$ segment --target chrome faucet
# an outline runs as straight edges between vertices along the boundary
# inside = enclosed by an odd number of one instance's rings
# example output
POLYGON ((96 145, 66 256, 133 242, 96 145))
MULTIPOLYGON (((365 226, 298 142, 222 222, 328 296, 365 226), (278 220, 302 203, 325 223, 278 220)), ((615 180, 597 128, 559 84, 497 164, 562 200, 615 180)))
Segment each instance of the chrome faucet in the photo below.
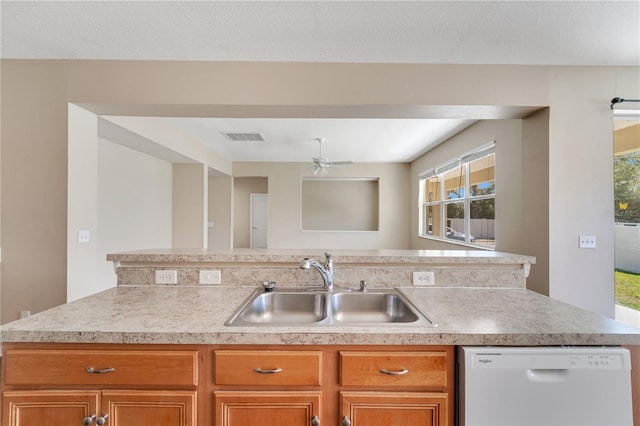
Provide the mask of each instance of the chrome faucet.
POLYGON ((304 270, 308 270, 312 267, 318 271, 321 275, 323 279, 323 290, 333 291, 334 280, 333 277, 333 263, 332 258, 330 253, 325 253, 325 262, 324 266, 317 261, 313 259, 309 258, 305 258, 300 262, 299 268, 304 270))

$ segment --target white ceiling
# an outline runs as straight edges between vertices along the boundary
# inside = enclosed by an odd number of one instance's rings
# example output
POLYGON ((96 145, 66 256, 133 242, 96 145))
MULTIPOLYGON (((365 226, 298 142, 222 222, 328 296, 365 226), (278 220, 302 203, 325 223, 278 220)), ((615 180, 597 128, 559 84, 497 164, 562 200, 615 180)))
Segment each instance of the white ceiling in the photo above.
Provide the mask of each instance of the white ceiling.
POLYGON ((585 65, 640 65, 640 2, 636 1, 191 1, 4 1, 0 3, 1 23, 1 54, 2 58, 129 59, 235 61, 272 61, 498 64, 585 65))
MULTIPOLYGON (((640 65, 640 1, 251 1, 0 1, 0 58, 255 61, 498 64, 579 65, 640 65)), ((326 138, 323 153, 332 160, 375 161, 408 161, 474 122, 462 120, 385 120, 261 119, 248 120, 175 118, 168 123, 197 138, 231 161, 307 161, 318 154, 316 138, 326 138), (268 140, 268 146, 230 144, 220 133, 227 131, 262 132, 268 140)))

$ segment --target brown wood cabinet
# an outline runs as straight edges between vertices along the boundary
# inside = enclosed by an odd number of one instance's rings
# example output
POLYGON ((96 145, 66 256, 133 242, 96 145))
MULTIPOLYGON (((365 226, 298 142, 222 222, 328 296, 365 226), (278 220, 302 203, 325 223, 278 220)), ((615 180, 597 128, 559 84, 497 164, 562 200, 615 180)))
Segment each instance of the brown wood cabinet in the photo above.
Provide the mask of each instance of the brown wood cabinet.
POLYGON ((199 350, 186 350, 130 349, 125 346, 114 349, 96 345, 95 350, 86 345, 46 345, 6 344, 3 360, 2 425, 11 426, 21 426, 38 424, 77 425, 137 426, 143 424, 154 424, 170 426, 197 426, 197 390, 199 383, 199 350))
POLYGON ((272 350, 246 349, 238 350, 220 349, 214 351, 214 412, 216 426, 290 425, 309 426, 314 421, 319 422, 322 415, 322 362, 323 354, 321 350, 272 350))
POLYGON ((196 391, 155 391, 151 390, 103 391, 33 390, 29 391, 8 391, 3 393, 3 426, 27 426, 41 424, 64 425, 104 425, 127 426, 151 425, 184 426, 195 425, 196 391))
POLYGON ((452 360, 452 353, 445 349, 424 351, 391 351, 387 350, 365 351, 340 351, 340 405, 342 426, 407 425, 427 425, 440 426, 453 424, 453 415, 450 409, 452 402, 450 397, 453 391, 452 360), (352 392, 351 388, 358 388, 352 392))
POLYGON ((106 426, 162 425, 167 426, 248 426, 285 424, 295 426, 362 426, 373 425, 400 426, 453 425, 454 363, 453 346, 309 345, 155 345, 5 343, 3 349, 1 401, 3 426, 19 426, 41 424, 97 426, 102 420, 106 426))
POLYGON ((379 425, 398 426, 410 425, 431 426, 449 425, 447 410, 448 398, 446 393, 406 392, 393 391, 389 392, 380 392, 372 391, 358 392, 342 391, 340 395, 340 403, 343 416, 341 421, 343 426, 375 426, 379 425))
POLYGON ((404 426, 432 425, 445 426, 453 424, 453 347, 401 346, 289 346, 283 352, 282 347, 238 347, 213 348, 211 356, 214 367, 212 384, 214 407, 212 411, 216 426, 237 426, 269 424, 284 424, 297 426, 320 425, 369 426, 373 425, 404 426))

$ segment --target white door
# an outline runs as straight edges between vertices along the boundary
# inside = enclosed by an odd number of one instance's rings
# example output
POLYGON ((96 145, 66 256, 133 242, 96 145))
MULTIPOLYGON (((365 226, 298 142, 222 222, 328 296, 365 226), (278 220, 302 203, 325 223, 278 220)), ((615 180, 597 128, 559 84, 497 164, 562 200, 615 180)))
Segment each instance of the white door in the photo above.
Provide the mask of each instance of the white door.
POLYGON ((267 248, 267 226, 268 222, 267 218, 268 194, 250 194, 250 213, 251 217, 250 224, 250 248, 267 248))

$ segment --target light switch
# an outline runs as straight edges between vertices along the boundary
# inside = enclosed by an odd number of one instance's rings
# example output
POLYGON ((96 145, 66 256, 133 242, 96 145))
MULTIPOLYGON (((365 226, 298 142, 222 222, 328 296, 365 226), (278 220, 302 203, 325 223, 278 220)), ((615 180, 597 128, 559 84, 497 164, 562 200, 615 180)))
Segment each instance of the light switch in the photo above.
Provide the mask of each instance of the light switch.
POLYGON ((79 230, 78 233, 78 243, 89 243, 90 241, 90 231, 88 230, 79 230))

